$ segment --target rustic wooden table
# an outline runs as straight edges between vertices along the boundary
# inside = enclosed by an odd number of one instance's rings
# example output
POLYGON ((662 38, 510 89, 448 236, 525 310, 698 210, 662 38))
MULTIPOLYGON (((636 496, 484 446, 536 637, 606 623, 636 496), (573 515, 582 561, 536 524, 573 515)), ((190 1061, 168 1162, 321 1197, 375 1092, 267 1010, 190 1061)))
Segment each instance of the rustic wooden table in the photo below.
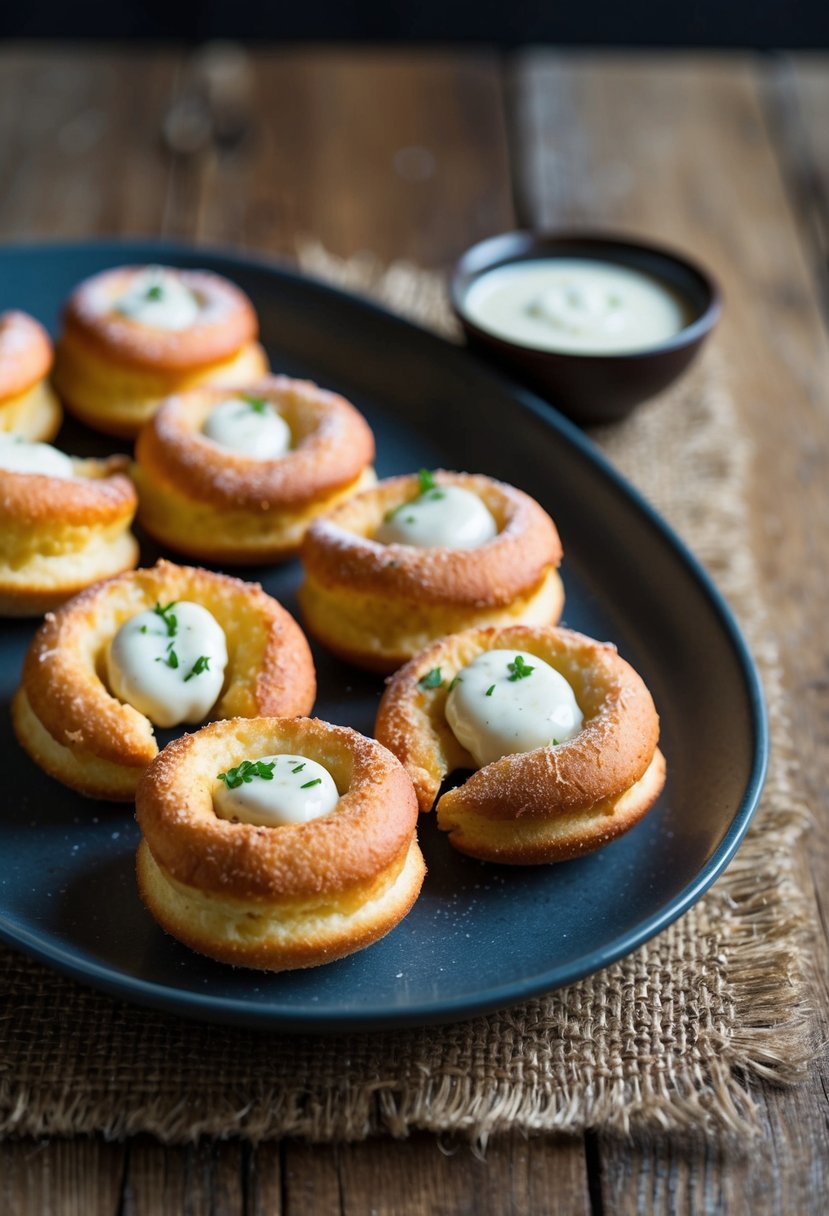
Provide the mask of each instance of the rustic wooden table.
MULTIPOLYGON (((314 237, 340 255, 367 248, 386 259, 404 257, 428 266, 445 266, 471 241, 519 223, 622 226, 685 246, 714 268, 724 284, 728 308, 717 339, 758 445, 751 509, 762 572, 784 653, 805 794, 817 811, 829 785, 829 618, 824 604, 829 556, 829 391, 825 326, 829 291, 829 59, 686 56, 440 53, 397 51, 257 50, 242 67, 226 54, 208 69, 218 106, 213 123, 195 98, 206 67, 180 51, 24 47, 0 52, 0 239, 153 232, 291 255, 298 237, 314 237)), ((208 1143, 189 1148, 164 1148, 148 1139, 8 1142, 0 1146, 0 1211, 8 1216, 224 1214, 433 1213, 729 1213, 825 1214, 829 1191, 828 1062, 824 1055, 801 1087, 787 1092, 757 1085, 765 1139, 748 1154, 650 1139, 630 1144, 592 1132, 577 1138, 497 1139, 481 1162, 463 1145, 440 1146, 430 1137, 329 1147, 208 1143)), ((814 894, 820 1035, 826 1037, 829 1009, 825 900, 829 882, 829 817, 818 815, 802 867, 803 888, 814 894)))

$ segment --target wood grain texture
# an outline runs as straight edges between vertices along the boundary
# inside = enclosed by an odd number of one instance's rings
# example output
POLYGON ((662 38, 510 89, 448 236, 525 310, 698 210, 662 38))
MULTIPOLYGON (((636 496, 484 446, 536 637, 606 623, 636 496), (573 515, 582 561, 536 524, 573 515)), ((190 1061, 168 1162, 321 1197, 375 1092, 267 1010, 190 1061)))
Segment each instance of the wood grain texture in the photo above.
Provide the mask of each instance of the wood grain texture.
POLYGON ((120 1207, 109 1210, 118 1216, 246 1216, 247 1172, 245 1150, 238 1142, 206 1142, 186 1148, 164 1147, 148 1137, 138 1137, 129 1143, 127 1164, 120 1207))
POLYGON ((66 1141, 37 1141, 25 1140, 4 1142, 0 1147, 0 1211, 6 1216, 115 1216, 119 1209, 127 1151, 126 1146, 107 1143, 100 1139, 82 1139, 66 1141))
MULTIPOLYGON (((802 741, 804 795, 817 807, 829 782, 826 742, 829 630, 825 609, 825 547, 829 533, 829 364, 804 219, 785 183, 782 150, 774 145, 776 127, 762 100, 771 83, 759 65, 743 60, 678 57, 659 63, 634 57, 587 58, 532 54, 519 61, 513 75, 513 137, 518 145, 518 190, 523 217, 540 224, 601 224, 628 229, 690 249, 713 269, 725 287, 726 312, 716 340, 728 367, 731 390, 755 438, 756 452, 751 508, 762 575, 784 659, 797 737, 802 741)), ((711 1156, 710 1149, 649 1144, 631 1147, 600 1136, 605 1211, 822 1212, 829 1183, 829 1143, 826 1100, 827 1060, 822 1058, 807 1085, 788 1092, 758 1087, 767 1150, 711 1156)), ((819 819, 802 860, 803 883, 812 897, 815 923, 823 926, 815 942, 815 976, 824 1032, 829 1004, 826 932, 818 911, 829 882, 829 823, 819 819)))

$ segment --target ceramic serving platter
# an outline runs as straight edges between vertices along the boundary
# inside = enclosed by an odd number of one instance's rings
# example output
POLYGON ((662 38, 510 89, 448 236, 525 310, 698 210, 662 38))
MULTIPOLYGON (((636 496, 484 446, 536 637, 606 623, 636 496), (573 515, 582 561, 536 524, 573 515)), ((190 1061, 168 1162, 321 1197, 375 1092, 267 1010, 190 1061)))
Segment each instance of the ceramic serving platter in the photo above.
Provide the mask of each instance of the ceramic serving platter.
MULTIPOLYGON (((156 262, 212 269, 235 280, 254 300, 274 370, 313 379, 346 395, 367 417, 377 436, 379 476, 433 466, 483 472, 513 483, 536 497, 557 521, 564 547, 565 624, 615 643, 649 683, 660 713, 669 780, 657 807, 632 832, 592 856, 552 867, 512 868, 481 864, 454 853, 429 816, 421 817, 420 836, 429 871, 420 899, 404 922, 380 943, 352 957, 309 971, 274 975, 234 969, 203 959, 164 935, 139 902, 132 869, 138 834, 131 807, 83 800, 49 779, 19 750, 11 731, 8 708, 35 621, 0 623, 0 744, 4 790, 0 804, 0 938, 75 978, 127 1000, 201 1019, 289 1031, 342 1031, 451 1021, 501 1007, 576 980, 631 951, 690 908, 728 863, 746 829, 763 785, 767 748, 765 717, 755 668, 730 612, 704 572, 667 526, 607 463, 587 439, 546 404, 488 370, 467 353, 361 300, 259 260, 148 241, 19 247, 0 251, 0 306, 29 310, 55 332, 61 302, 79 280, 109 265, 156 262)), ((313 648, 319 676, 318 716, 370 733, 383 683, 313 648)), ((295 613, 300 569, 293 563, 246 571, 295 613)), ((91 454, 113 449, 114 443, 68 424, 58 441, 66 450, 91 454)), ((153 562, 160 550, 146 543, 142 561, 153 562)))

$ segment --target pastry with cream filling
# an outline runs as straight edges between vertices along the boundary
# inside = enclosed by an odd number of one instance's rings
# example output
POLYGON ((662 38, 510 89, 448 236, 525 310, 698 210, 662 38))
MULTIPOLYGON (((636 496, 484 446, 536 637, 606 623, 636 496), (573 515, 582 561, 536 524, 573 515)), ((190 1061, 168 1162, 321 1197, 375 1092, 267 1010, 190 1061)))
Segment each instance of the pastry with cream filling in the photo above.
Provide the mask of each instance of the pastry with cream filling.
POLYGON ((83 281, 71 295, 64 310, 63 329, 57 345, 54 384, 67 409, 95 429, 123 437, 134 437, 166 397, 204 383, 233 384, 251 381, 268 371, 267 358, 257 339, 259 326, 251 301, 238 287, 213 272, 153 266, 113 268, 83 281))
POLYGON ((392 678, 381 700, 376 725, 376 737, 398 757, 414 782, 421 811, 430 811, 445 777, 458 770, 475 770, 464 782, 442 794, 437 803, 437 822, 456 849, 481 860, 514 864, 557 862, 597 849, 634 826, 654 804, 665 783, 665 760, 658 747, 659 723, 652 697, 640 676, 618 654, 615 647, 562 628, 511 626, 471 630, 442 640, 420 653, 392 678))
POLYGON ((130 528, 138 505, 134 486, 127 475, 128 459, 122 456, 99 459, 74 458, 45 443, 27 441, 18 436, 2 433, 0 437, 0 614, 8 616, 38 615, 56 606, 93 583, 136 566, 139 548, 130 528))
POLYGON ((181 553, 216 562, 251 563, 276 560, 295 553, 311 521, 375 480, 371 466, 374 455, 374 436, 362 416, 346 399, 307 382, 276 375, 240 388, 203 387, 168 399, 140 434, 136 448, 135 480, 139 491, 141 524, 159 541, 181 553))
POLYGON ((50 441, 58 432, 62 418, 61 406, 47 380, 53 361, 52 345, 48 335, 40 323, 24 312, 13 310, 0 313, 0 434, 11 432, 28 441, 50 441))
POLYGON ((353 730, 305 718, 289 720, 264 717, 215 723, 169 744, 144 774, 137 791, 136 814, 143 836, 137 859, 138 888, 148 909, 165 930, 192 949, 223 962, 274 971, 315 966, 341 957, 378 941, 407 914, 419 894, 426 868, 416 839, 417 799, 402 765, 383 747, 353 730))
POLYGON ((258 586, 216 573, 161 561, 150 569, 140 569, 92 587, 46 619, 29 648, 13 706, 14 727, 21 745, 47 773, 88 797, 132 800, 139 780, 159 750, 154 730, 232 717, 289 716, 309 713, 316 693, 315 671, 306 638, 291 616, 258 586))
POLYGON ((517 623, 546 624, 559 620, 564 598, 558 567, 563 553, 555 525, 540 505, 522 491, 482 475, 422 470, 420 474, 391 478, 349 500, 310 526, 301 550, 305 578, 299 593, 303 618, 310 632, 331 650, 351 662, 378 671, 390 672, 437 638, 467 628, 517 623))

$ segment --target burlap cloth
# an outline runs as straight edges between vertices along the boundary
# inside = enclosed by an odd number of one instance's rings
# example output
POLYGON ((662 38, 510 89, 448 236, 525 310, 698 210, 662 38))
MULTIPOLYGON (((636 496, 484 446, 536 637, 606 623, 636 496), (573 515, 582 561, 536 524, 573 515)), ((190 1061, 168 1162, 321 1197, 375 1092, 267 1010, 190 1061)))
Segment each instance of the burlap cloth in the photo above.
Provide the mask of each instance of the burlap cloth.
MULTIPOLYGON (((146 1131, 172 1143, 206 1134, 266 1138, 357 1139, 382 1130, 403 1136, 411 1128, 461 1132, 482 1141, 500 1129, 576 1131, 588 1127, 750 1133, 757 1122, 750 1088, 754 1079, 796 1080, 808 1053, 803 901, 796 879, 796 847, 806 816, 794 797, 778 656, 763 611, 743 506, 751 449, 714 349, 689 378, 619 427, 595 433, 601 446, 687 540, 717 579, 742 623, 765 680, 775 748, 762 806, 736 860, 707 896, 670 929, 628 958, 565 990, 495 1015, 448 1027, 337 1038, 283 1037, 191 1023, 122 1004, 69 981, 15 952, 3 950, 3 989, 0 1007, 0 1131, 10 1134, 101 1132, 111 1137, 146 1131)), ((299 254, 304 267, 354 289, 371 292, 402 312, 452 335, 440 278, 400 264, 385 271, 368 256, 341 262, 310 245, 299 254)))

